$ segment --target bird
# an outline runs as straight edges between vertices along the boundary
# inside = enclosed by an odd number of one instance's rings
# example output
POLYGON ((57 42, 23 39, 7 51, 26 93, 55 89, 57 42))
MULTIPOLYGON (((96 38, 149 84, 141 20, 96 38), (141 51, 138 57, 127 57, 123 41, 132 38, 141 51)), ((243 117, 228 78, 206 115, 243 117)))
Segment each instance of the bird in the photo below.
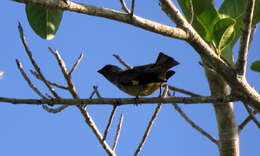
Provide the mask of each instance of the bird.
POLYGON ((137 98, 140 96, 146 96, 150 95, 154 92, 159 88, 161 88, 161 85, 166 82, 169 78, 175 74, 175 71, 169 69, 179 64, 176 60, 171 57, 164 54, 164 53, 160 52, 155 63, 148 64, 139 66, 134 66, 133 68, 124 70, 120 68, 117 66, 109 64, 98 70, 98 73, 102 74, 106 79, 116 86, 121 90, 126 93, 137 98))

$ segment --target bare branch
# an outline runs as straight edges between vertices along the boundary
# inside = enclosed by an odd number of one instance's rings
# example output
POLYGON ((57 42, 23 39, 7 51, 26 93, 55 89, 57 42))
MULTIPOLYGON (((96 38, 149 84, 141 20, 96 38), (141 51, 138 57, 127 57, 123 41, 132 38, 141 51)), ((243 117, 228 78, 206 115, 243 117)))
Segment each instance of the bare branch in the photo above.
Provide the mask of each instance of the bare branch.
POLYGON ((211 48, 207 42, 203 40, 200 36, 194 29, 186 20, 182 15, 179 10, 173 3, 171 0, 159 0, 163 11, 168 15, 170 19, 174 21, 177 25, 179 27, 186 31, 189 36, 187 40, 186 40, 196 51, 201 56, 202 60, 207 60, 206 62, 210 63, 210 65, 218 75, 221 75, 224 79, 231 87, 235 94, 241 98, 243 102, 244 102, 250 105, 260 113, 260 96, 256 90, 251 86, 248 84, 246 80, 238 76, 235 70, 226 63, 226 62, 216 55, 215 51, 211 48))
POLYGON ((43 75, 40 69, 32 55, 32 53, 28 46, 26 41, 25 38, 24 34, 23 29, 20 23, 19 22, 18 29, 20 34, 20 38, 22 42, 26 52, 32 64, 39 75, 43 82, 49 90, 53 95, 54 97, 59 98, 60 98, 53 88, 52 88, 43 75))
POLYGON ((42 105, 42 108, 48 112, 51 113, 58 113, 67 108, 68 106, 67 105, 63 105, 56 108, 51 108, 45 105, 42 105))
MULTIPOLYGON (((49 84, 58 88, 68 90, 68 87, 63 86, 59 84, 52 82, 48 80, 46 80, 48 84, 49 84)), ((42 81, 42 80, 38 73, 32 70, 30 70, 31 74, 35 76, 37 79, 42 81)))
POLYGON ((222 105, 221 103, 226 102, 232 102, 239 101, 240 99, 236 97, 230 96, 202 96, 198 97, 173 97, 161 98, 155 97, 137 98, 139 99, 133 98, 114 98, 82 99, 30 99, 20 99, 12 98, 0 97, 0 102, 3 102, 15 104, 27 104, 40 105, 44 104, 59 105, 61 104, 66 105, 75 105, 80 106, 85 104, 90 105, 115 105, 120 106, 118 105, 137 104, 145 104, 160 103, 169 104, 173 103, 194 104, 207 104, 214 103, 216 102, 221 104, 218 105, 222 105))
POLYGON ((236 69, 239 75, 245 75, 247 62, 247 58, 248 52, 251 36, 250 37, 252 30, 252 23, 254 8, 255 4, 255 0, 248 0, 248 4, 244 21, 244 26, 241 37, 240 42, 240 46, 237 63, 236 65, 236 69))
POLYGON ((61 1, 57 0, 13 0, 17 2, 36 4, 50 8, 54 8, 63 10, 67 10, 77 12, 84 14, 106 18, 119 21, 133 25, 144 29, 152 32, 159 33, 159 34, 167 36, 181 39, 185 39, 188 37, 185 31, 182 30, 182 29, 169 26, 143 18, 138 16, 133 16, 136 18, 131 18, 128 13, 125 13, 111 9, 105 8, 100 8, 93 6, 83 4, 70 1, 70 5, 67 5, 61 1))
POLYGON ((200 127, 191 120, 182 110, 176 103, 173 103, 172 105, 175 109, 188 123, 195 129, 203 135, 205 136, 210 140, 217 145, 218 145, 218 143, 217 139, 216 139, 200 127))
POLYGON ((89 97, 89 99, 92 99, 95 94, 95 90, 93 90, 89 97))
POLYGON ((132 69, 134 67, 128 64, 122 59, 121 59, 119 55, 113 54, 114 57, 123 65, 128 69, 132 69))
MULTIPOLYGON (((252 120, 252 116, 250 114, 238 127, 240 133, 248 123, 252 120)), ((257 112, 255 111, 251 113, 253 113, 254 116, 257 112)))
POLYGON ((98 98, 102 98, 102 97, 99 92, 98 90, 98 86, 94 85, 93 87, 94 91, 98 98))
POLYGON ((132 0, 131 7, 131 14, 130 12, 131 18, 133 16, 135 7, 135 0, 132 0))
POLYGON ((113 108, 110 114, 108 122, 103 135, 103 140, 106 140, 106 138, 110 128, 113 121, 114 116, 117 109, 117 106, 113 106, 113 108))
POLYGON ((48 99, 37 89, 39 88, 37 88, 33 85, 31 81, 25 72, 24 72, 22 64, 17 58, 16 61, 17 66, 23 77, 26 81, 27 83, 34 92, 43 99, 48 99))
MULTIPOLYGON (((80 104, 82 105, 77 105, 78 108, 85 119, 85 120, 87 124, 92 130, 95 135, 99 141, 99 142, 107 153, 107 154, 111 156, 115 156, 115 154, 114 152, 103 138, 103 137, 95 123, 88 111, 86 111, 84 103, 80 104)), ((67 71, 67 69, 65 63, 61 57, 58 51, 50 48, 48 49, 53 53, 56 58, 62 72, 65 79, 66 79, 69 89, 70 92, 74 99, 75 100, 80 100, 76 90, 76 88, 73 82, 72 81, 71 77, 67 71)), ((97 92, 97 91, 94 92, 98 93, 97 92)), ((95 90, 95 88, 93 89, 95 90)), ((89 100, 91 100, 90 98, 89 100)))
POLYGON ((259 122, 255 117, 253 112, 249 106, 247 104, 243 103, 249 115, 258 128, 260 128, 260 123, 259 122))
POLYGON ((120 0, 120 1, 122 8, 126 13, 130 14, 131 12, 128 8, 125 2, 125 0, 120 0))
POLYGON ((78 106, 79 109, 81 113, 84 117, 85 121, 87 124, 91 129, 97 138, 99 142, 102 146, 109 156, 116 156, 115 152, 114 152, 103 138, 103 137, 99 130, 94 121, 88 112, 82 107, 78 106))
POLYGON ((201 96, 195 93, 193 93, 189 91, 179 88, 169 85, 168 84, 169 89, 174 91, 182 93, 193 97, 197 96, 201 96))
MULTIPOLYGON (((144 145, 149 135, 153 125, 159 113, 162 106, 162 103, 159 103, 156 108, 148 124, 144 134, 134 154, 134 156, 138 156, 144 145)), ((162 95, 162 99, 163 98, 167 97, 168 89, 167 84, 162 95)))
POLYGON ((83 58, 84 54, 83 56, 83 53, 81 53, 77 60, 70 71, 68 75, 71 76, 71 75, 76 69, 80 63, 83 58))
POLYGON ((116 133, 114 140, 114 143, 112 147, 113 151, 115 151, 116 147, 117 146, 120 134, 123 121, 123 114, 121 114, 120 117, 117 128, 116 133))
POLYGON ((67 70, 66 64, 65 64, 58 51, 56 50, 54 50, 50 48, 49 49, 55 57, 59 65, 64 77, 66 80, 68 87, 69 90, 71 94, 74 98, 79 99, 79 96, 77 94, 76 88, 72 81, 70 76, 67 70))

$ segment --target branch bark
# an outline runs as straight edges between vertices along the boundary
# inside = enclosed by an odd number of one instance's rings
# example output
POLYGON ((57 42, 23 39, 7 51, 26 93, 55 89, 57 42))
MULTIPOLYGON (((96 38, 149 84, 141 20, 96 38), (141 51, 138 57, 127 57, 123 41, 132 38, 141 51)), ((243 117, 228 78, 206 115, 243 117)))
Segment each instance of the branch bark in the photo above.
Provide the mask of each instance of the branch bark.
POLYGON ((247 61, 248 50, 249 48, 251 37, 252 27, 253 11, 254 13, 255 0, 248 0, 248 4, 246 14, 244 21, 245 24, 243 29, 241 38, 240 42, 240 46, 238 58, 236 66, 237 73, 243 76, 245 76, 247 61))
POLYGON ((17 2, 36 4, 50 8, 66 10, 77 12, 84 14, 106 18, 130 24, 152 32, 167 36, 174 38, 185 40, 193 47, 204 60, 207 60, 207 64, 211 65, 216 72, 223 77, 226 82, 231 86, 233 92, 236 96, 241 97, 243 102, 250 105, 260 113, 260 96, 256 90, 251 86, 247 83, 246 79, 242 77, 237 74, 236 70, 230 67, 227 63, 217 56, 215 52, 199 35, 186 20, 181 14, 175 5, 169 0, 160 0, 161 7, 166 13, 178 26, 177 28, 172 27, 155 22, 135 15, 130 17, 129 14, 118 11, 112 9, 102 8, 97 7, 74 2, 67 4, 62 1, 58 0, 13 0, 17 2))
POLYGON ((162 9, 170 19, 174 21, 178 26, 179 27, 186 31, 189 37, 186 41, 195 49, 204 61, 205 63, 210 65, 215 71, 219 75, 225 80, 232 89, 232 93, 241 98, 243 102, 248 104, 250 105, 260 113, 260 96, 256 90, 251 86, 247 83, 246 79, 242 76, 242 77, 237 73, 235 69, 232 68, 219 57, 217 56, 215 52, 200 36, 186 20, 182 15, 177 7, 169 0, 160 0, 160 2, 162 9))
POLYGON ((65 10, 76 12, 89 15, 101 17, 118 21, 130 24, 141 28, 152 32, 167 36, 180 39, 187 39, 187 33, 181 29, 162 24, 151 20, 140 17, 135 15, 131 16, 127 13, 121 12, 116 10, 105 8, 101 8, 94 6, 84 4, 70 1, 69 5, 60 0, 12 0, 17 2, 26 3, 37 4, 49 8, 65 10))
MULTIPOLYGON (((216 115, 218 129, 219 137, 219 148, 220 156, 239 156, 239 133, 237 124, 235 119, 235 115, 233 109, 233 103, 231 102, 224 102, 220 103, 218 102, 214 102, 213 104, 216 115)), ((230 93, 230 88, 221 77, 210 71, 206 70, 206 75, 210 86, 211 94, 215 96, 219 96, 222 95, 222 96, 231 94, 230 93)))
MULTIPOLYGON (((15 104, 25 104, 40 105, 44 104, 57 105, 73 105, 80 106, 85 104, 90 105, 118 105, 116 106, 131 104, 147 104, 160 103, 169 104, 173 103, 194 104, 204 104, 216 102, 229 102, 237 101, 240 99, 239 98, 231 96, 200 96, 198 97, 174 97, 160 98, 156 97, 144 98, 111 98, 83 99, 56 99, 58 98, 52 99, 18 99, 14 98, 0 97, 0 102, 10 103, 15 104)), ((222 105, 221 103, 219 104, 222 105)))

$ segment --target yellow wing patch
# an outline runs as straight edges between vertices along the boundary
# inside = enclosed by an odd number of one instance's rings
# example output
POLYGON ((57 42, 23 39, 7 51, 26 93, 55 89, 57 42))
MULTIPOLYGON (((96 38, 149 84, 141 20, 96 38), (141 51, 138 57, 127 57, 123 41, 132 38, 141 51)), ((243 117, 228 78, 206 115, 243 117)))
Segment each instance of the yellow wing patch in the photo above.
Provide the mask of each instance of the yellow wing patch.
POLYGON ((139 81, 133 80, 131 81, 133 85, 139 85, 139 81))

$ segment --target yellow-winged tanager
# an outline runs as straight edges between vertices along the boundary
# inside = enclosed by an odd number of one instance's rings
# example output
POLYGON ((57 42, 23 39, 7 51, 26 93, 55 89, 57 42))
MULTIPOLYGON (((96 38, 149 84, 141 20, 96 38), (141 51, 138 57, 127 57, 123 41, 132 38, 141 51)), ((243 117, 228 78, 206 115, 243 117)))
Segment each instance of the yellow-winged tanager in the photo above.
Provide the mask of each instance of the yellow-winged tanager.
POLYGON ((136 66, 131 69, 123 70, 120 68, 114 65, 107 65, 97 71, 101 74, 108 80, 118 87, 121 90, 130 95, 138 97, 139 96, 147 96, 151 94, 155 91, 160 87, 162 83, 167 82, 167 81, 175 72, 169 69, 179 64, 179 62, 178 62, 171 57, 166 55, 162 53, 160 53, 155 63, 153 64, 149 64, 140 66, 136 66))

